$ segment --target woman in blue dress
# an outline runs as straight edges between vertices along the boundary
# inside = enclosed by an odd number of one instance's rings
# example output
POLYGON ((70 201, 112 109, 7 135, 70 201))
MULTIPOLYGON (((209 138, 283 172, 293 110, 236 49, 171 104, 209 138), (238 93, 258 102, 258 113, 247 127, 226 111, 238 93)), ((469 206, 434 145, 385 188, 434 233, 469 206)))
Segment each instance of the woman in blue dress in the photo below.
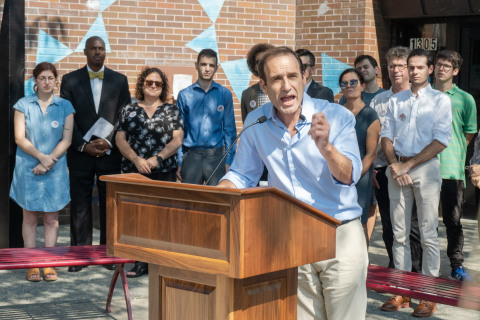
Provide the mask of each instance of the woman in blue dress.
POLYGON ((372 183, 373 163, 375 159, 379 137, 380 125, 377 112, 373 109, 365 104, 362 99, 362 92, 366 87, 363 75, 354 68, 344 70, 339 78, 339 85, 346 100, 344 107, 351 111, 355 117, 356 123, 355 127, 360 154, 362 161, 362 167, 361 177, 356 186, 358 197, 358 202, 362 209, 361 221, 364 228, 366 238, 368 243, 367 229, 366 227, 370 205, 372 188, 372 183))
MULTIPOLYGON (((54 95, 53 90, 56 85, 57 73, 55 66, 47 61, 37 65, 33 71, 36 93, 30 96, 22 98, 15 104, 14 125, 15 141, 17 145, 16 162, 10 192, 10 196, 23 210, 22 234, 25 248, 32 248, 36 247, 36 233, 38 216, 43 214, 45 241, 45 247, 55 247, 58 235, 58 211, 66 206, 70 202, 68 173, 65 152, 71 143, 73 126, 74 109, 70 102, 54 95)), ((30 268, 27 272, 27 280, 36 282, 42 280, 39 268, 30 268)), ((58 278, 54 268, 48 267, 44 269, 44 280, 53 281, 58 278)))

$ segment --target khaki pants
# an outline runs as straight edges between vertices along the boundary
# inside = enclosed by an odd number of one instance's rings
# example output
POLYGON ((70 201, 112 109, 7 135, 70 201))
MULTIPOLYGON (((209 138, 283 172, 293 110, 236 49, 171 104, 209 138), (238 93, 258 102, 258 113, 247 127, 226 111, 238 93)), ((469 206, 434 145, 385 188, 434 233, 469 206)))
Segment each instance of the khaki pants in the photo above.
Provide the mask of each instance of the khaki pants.
POLYGON ((392 178, 389 167, 386 172, 389 181, 388 186, 390 198, 390 210, 394 236, 393 252, 395 267, 400 270, 411 271, 412 265, 409 238, 411 227, 411 213, 414 200, 416 203, 421 239, 421 243, 423 248, 422 267, 422 273, 428 275, 439 277, 440 261, 440 254, 437 227, 438 229, 438 208, 442 181, 441 177, 439 160, 436 157, 410 170, 409 174, 413 182, 413 185, 402 187, 392 178))
POLYGON ((366 281, 368 261, 367 247, 361 221, 357 219, 338 227, 336 233, 336 258, 305 265, 298 268, 298 283, 297 318, 302 320, 311 319, 347 320, 352 319, 364 319, 367 305, 366 281))

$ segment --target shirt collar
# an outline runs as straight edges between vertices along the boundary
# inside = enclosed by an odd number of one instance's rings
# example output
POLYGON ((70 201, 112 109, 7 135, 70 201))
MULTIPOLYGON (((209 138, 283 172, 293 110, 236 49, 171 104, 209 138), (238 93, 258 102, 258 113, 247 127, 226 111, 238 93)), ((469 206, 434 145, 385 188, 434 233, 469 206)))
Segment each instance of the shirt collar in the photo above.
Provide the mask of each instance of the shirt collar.
MULTIPOLYGON (((214 88, 218 89, 220 85, 214 81, 212 79, 212 83, 210 88, 209 91, 214 88)), ((204 89, 200 87, 198 80, 192 85, 194 89, 195 88, 198 88, 204 91, 204 89)))
MULTIPOLYGON (((50 101, 50 105, 59 105, 61 100, 61 98, 57 97, 54 92, 53 94, 53 98, 51 102, 50 101)), ((35 102, 39 104, 38 96, 37 93, 35 93, 32 95, 33 99, 32 102, 35 102)))
POLYGON ((445 94, 454 95, 456 93, 458 93, 458 88, 455 83, 454 85, 453 83, 453 87, 449 90, 445 92, 445 94))
POLYGON ((312 98, 306 94, 304 94, 302 104, 302 111, 301 113, 305 118, 308 124, 312 122, 312 118, 315 112, 315 110, 314 103, 312 98))
MULTIPOLYGON (((429 82, 426 87, 423 88, 418 91, 418 96, 421 97, 424 95, 428 92, 432 90, 433 90, 429 82)), ((415 96, 413 92, 410 87, 410 95, 415 96)))
POLYGON ((391 86, 387 91, 388 93, 387 92, 389 98, 390 97, 393 95, 393 91, 391 86))
MULTIPOLYGON (((86 65, 87 67, 87 71, 95 72, 96 71, 94 71, 90 68, 88 64, 86 65)), ((105 71, 104 70, 105 68, 103 64, 102 67, 102 68, 96 72, 105 71)))
POLYGON ((56 96, 57 95, 53 94, 53 98, 51 102, 51 104, 59 105, 61 100, 61 98, 56 96))

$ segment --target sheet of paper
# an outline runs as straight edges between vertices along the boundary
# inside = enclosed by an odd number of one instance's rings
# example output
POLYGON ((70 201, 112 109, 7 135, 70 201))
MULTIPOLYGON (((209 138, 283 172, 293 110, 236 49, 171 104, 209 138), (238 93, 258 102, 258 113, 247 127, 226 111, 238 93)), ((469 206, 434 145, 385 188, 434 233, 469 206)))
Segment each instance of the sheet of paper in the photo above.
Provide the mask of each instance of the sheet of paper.
POLYGON ((112 124, 102 117, 100 117, 84 136, 83 139, 86 141, 90 141, 91 137, 95 136, 99 138, 104 139, 113 131, 114 127, 112 124))
POLYGON ((174 74, 173 77, 173 83, 172 87, 174 98, 176 101, 178 96, 179 91, 191 85, 193 80, 193 76, 192 75, 180 74, 174 74))
MULTIPOLYGON (((113 131, 114 127, 112 124, 102 117, 100 117, 95 123, 88 131, 83 138, 86 142, 91 140, 92 136, 95 136, 102 139, 106 139, 106 137, 113 131)), ((110 154, 111 150, 109 150, 105 153, 110 154)))

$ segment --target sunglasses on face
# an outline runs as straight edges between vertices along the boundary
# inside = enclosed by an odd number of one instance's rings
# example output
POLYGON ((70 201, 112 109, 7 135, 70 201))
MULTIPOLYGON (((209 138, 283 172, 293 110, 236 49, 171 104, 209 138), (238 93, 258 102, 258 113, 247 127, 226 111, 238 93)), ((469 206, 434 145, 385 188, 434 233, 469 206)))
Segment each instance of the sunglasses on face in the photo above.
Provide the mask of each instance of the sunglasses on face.
POLYGON ((349 81, 341 81, 339 85, 340 85, 340 88, 345 89, 343 88, 347 88, 348 84, 350 84, 350 87, 354 88, 358 85, 359 81, 358 79, 353 79, 349 81))
POLYGON ((145 85, 151 87, 154 83, 156 87, 160 87, 162 86, 162 82, 160 81, 145 80, 145 85))

